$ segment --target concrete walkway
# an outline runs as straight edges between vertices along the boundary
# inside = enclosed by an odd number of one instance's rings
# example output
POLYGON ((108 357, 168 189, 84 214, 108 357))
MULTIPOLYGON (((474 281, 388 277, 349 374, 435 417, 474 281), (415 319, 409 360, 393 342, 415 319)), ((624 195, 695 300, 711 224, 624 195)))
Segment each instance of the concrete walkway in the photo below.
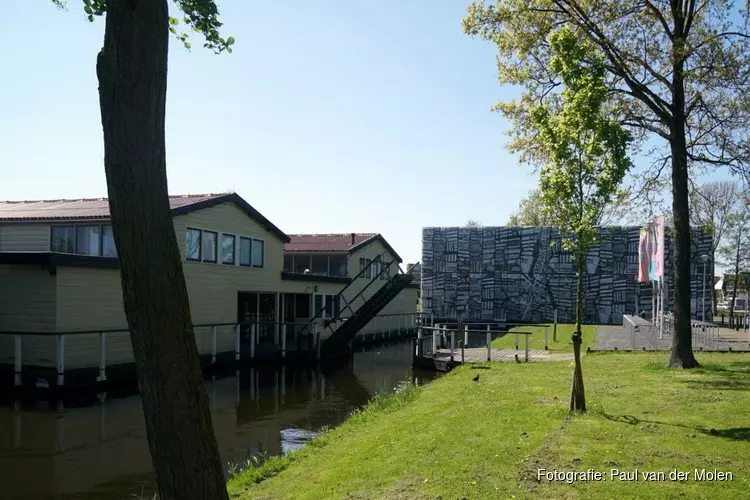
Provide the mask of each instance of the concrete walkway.
MULTIPOLYGON (((635 335, 635 346, 632 337, 622 326, 607 325, 599 327, 598 339, 596 347, 597 350, 670 350, 672 343, 672 336, 666 332, 660 340, 654 328, 644 328, 635 335)), ((694 335, 693 346, 694 350, 711 350, 728 351, 731 347, 731 351, 750 351, 750 346, 748 342, 748 332, 731 330, 727 328, 717 328, 718 335, 709 335, 701 333, 694 335)))

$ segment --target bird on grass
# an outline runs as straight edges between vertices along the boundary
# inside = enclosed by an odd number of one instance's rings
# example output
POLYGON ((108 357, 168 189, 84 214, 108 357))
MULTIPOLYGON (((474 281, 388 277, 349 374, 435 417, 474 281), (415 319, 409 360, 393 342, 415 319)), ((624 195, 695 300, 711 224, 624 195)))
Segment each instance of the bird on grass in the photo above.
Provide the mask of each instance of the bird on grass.
POLYGON ((479 380, 480 375, 478 374, 472 379, 474 382, 478 382, 479 380))

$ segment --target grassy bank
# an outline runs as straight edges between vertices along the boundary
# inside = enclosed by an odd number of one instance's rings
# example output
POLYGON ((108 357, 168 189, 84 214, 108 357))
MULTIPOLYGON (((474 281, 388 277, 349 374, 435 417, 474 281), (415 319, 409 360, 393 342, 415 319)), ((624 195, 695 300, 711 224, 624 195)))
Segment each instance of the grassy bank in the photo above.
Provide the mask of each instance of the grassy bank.
POLYGON ((380 398, 370 407, 292 456, 271 461, 260 469, 243 473, 229 483, 234 498, 303 499, 354 498, 358 499, 513 498, 669 498, 681 495, 691 498, 735 499, 745 496, 750 478, 750 356, 738 354, 703 354, 699 359, 707 367, 692 371, 664 370, 665 353, 591 354, 584 358, 584 373, 590 412, 584 416, 567 417, 567 395, 571 370, 569 363, 493 364, 489 369, 477 370, 465 366, 423 388, 410 390, 391 398, 380 398), (612 468, 639 472, 705 469, 733 472, 733 482, 657 482, 609 480, 612 468), (606 474, 607 481, 576 483, 537 481, 538 468, 562 471, 585 471, 591 468, 606 474), (470 381, 479 372, 479 383, 470 381))
MULTIPOLYGON (((558 324, 557 331, 557 341, 553 341, 553 326, 549 324, 548 331, 548 347, 550 352, 572 352, 573 348, 571 337, 576 325, 570 324, 558 324)), ((528 327, 522 326, 518 328, 518 332, 531 332, 529 339, 529 345, 530 349, 544 349, 545 345, 544 340, 544 327, 528 327)), ((598 327, 594 325, 582 325, 582 351, 585 351, 590 345, 593 349, 596 346, 598 327)), ((515 349, 515 334, 512 334, 514 330, 502 337, 492 340, 492 347, 500 349, 515 349)), ((519 349, 524 349, 524 335, 519 335, 519 349)))

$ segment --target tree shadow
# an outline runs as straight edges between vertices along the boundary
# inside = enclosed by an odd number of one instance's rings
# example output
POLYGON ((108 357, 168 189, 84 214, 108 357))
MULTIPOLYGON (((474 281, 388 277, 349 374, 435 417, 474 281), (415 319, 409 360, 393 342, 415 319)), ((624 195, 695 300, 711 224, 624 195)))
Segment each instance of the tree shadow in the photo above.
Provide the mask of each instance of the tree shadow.
POLYGON ((717 430, 717 429, 698 426, 696 427, 678 423, 665 422, 654 420, 640 419, 632 415, 614 415, 605 413, 603 417, 613 422, 624 423, 629 425, 652 424, 689 429, 702 434, 717 437, 721 437, 729 440, 738 441, 750 441, 750 428, 746 427, 730 428, 717 430))
POLYGON ((682 382, 688 385, 691 389, 712 391, 717 390, 750 390, 750 360, 744 361, 745 360, 719 364, 706 364, 695 370, 694 373, 707 376, 705 378, 684 380, 682 382))

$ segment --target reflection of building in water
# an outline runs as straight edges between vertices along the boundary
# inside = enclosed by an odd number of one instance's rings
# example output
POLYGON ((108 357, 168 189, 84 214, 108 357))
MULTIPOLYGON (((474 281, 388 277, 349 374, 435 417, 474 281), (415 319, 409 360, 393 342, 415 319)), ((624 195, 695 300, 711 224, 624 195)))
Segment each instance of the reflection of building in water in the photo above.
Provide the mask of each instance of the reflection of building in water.
MULTIPOLYGON (((18 402, 0 409, 0 481, 3 497, 24 500, 54 498, 126 498, 131 494, 144 495, 153 489, 152 470, 140 397, 108 398, 103 394, 89 407, 65 407, 42 403, 33 408, 18 402)), ((410 373, 411 352, 408 343, 356 353, 351 367, 328 375, 315 370, 280 369, 275 371, 243 370, 232 377, 218 378, 205 383, 222 461, 226 464, 245 463, 251 455, 278 455, 300 446, 313 434, 299 429, 314 430, 340 423, 378 391, 391 390, 410 373)))

